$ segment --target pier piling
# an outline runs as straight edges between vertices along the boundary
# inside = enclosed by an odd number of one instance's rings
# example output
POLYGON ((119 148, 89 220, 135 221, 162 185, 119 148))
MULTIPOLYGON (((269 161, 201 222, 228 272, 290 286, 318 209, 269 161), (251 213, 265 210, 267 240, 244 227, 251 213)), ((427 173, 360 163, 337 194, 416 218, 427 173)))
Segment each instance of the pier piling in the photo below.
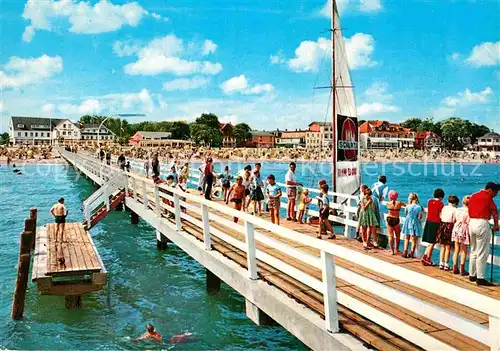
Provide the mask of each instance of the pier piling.
POLYGON ((214 274, 209 270, 205 268, 206 272, 206 284, 207 294, 210 296, 216 295, 220 290, 221 284, 221 279, 214 274))
POLYGON ((169 240, 163 235, 162 235, 160 231, 157 230, 156 233, 156 238, 157 248, 160 250, 164 250, 168 248, 168 244, 169 240))
POLYGON ((261 326, 267 326, 278 325, 275 321, 260 309, 247 299, 245 299, 245 305, 246 313, 247 317, 253 321, 256 325, 261 326))
POLYGON ((133 211, 131 211, 131 224, 134 224, 135 225, 139 223, 139 218, 138 214, 133 211))
POLYGON ((33 251, 35 247, 36 235, 36 231, 37 213, 37 209, 35 208, 31 208, 30 211, 30 220, 31 218, 34 222, 32 240, 32 249, 33 251))
POLYGON ((65 296, 65 307, 68 309, 78 308, 82 307, 82 299, 81 295, 69 295, 65 296))
MULTIPOLYGON (((23 318, 25 303, 25 299, 27 287, 31 258, 30 253, 32 249, 34 240, 34 233, 36 229, 36 220, 31 218, 25 220, 24 231, 21 233, 18 266, 18 273, 15 288, 11 315, 13 319, 19 320, 23 318)), ((30 217, 32 212, 30 209, 30 217)), ((36 209, 34 212, 36 217, 36 209)))

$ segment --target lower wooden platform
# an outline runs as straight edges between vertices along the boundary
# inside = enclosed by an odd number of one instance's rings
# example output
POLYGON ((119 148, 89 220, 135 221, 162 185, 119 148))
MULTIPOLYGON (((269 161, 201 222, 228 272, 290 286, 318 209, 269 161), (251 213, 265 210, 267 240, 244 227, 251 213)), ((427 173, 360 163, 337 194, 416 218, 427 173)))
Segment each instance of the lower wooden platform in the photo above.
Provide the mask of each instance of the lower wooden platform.
POLYGON ((82 223, 66 223, 63 237, 56 238, 56 224, 52 223, 45 226, 37 228, 32 276, 32 281, 36 282, 38 290, 43 294, 62 295, 68 296, 79 295, 98 290, 102 290, 107 280, 107 273, 101 259, 89 234, 84 228, 82 223))

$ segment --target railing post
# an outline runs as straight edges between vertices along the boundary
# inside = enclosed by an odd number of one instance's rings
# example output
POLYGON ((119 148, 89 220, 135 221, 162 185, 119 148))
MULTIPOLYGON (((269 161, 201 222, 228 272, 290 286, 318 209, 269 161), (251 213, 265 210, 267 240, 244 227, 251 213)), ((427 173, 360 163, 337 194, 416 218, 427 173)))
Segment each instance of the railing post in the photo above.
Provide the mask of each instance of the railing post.
POLYGON ((496 351, 500 350, 500 318, 490 315, 489 318, 489 325, 490 343, 490 347, 492 351, 494 350, 496 351))
POLYGON ((333 259, 333 255, 324 251, 321 251, 322 277, 325 317, 326 329, 330 332, 335 333, 339 331, 337 301, 336 281, 335 270, 335 265, 333 259))
POLYGON ((257 280, 258 278, 257 270, 256 253, 256 248, 254 230, 254 224, 246 220, 245 223, 246 245, 247 251, 247 261, 249 278, 253 280, 257 280))
POLYGON ((111 211, 110 210, 110 208, 109 189, 107 185, 104 185, 104 190, 103 188, 104 194, 104 199, 106 207, 107 212, 111 211))
POLYGON ((148 201, 147 192, 146 183, 144 180, 142 183, 142 191, 143 203, 144 209, 148 210, 148 205, 149 199, 148 201))
POLYGON ((155 185, 154 191, 155 201, 155 207, 157 215, 160 219, 161 215, 162 207, 161 208, 160 202, 159 189, 158 185, 155 185))
POLYGON ((205 250, 211 250, 211 239, 210 234, 209 219, 209 215, 208 206, 202 203, 201 207, 202 215, 203 229, 203 233, 205 248, 205 250))
POLYGON ((180 196, 176 193, 174 193, 174 202, 175 216, 176 230, 178 231, 182 230, 181 211, 180 200, 180 196))
POLYGON ((124 180, 125 197, 128 197, 129 195, 128 178, 129 177, 125 174, 123 174, 124 180))
POLYGON ((345 215, 346 224, 345 222, 344 236, 347 238, 349 238, 351 237, 350 232, 350 225, 347 223, 353 218, 353 214, 346 208, 351 206, 351 201, 353 201, 349 198, 348 200, 347 198, 346 206, 345 204, 346 210, 344 211, 345 215))
POLYGON ((134 178, 132 178, 133 197, 136 201, 137 199, 137 192, 136 179, 134 178))

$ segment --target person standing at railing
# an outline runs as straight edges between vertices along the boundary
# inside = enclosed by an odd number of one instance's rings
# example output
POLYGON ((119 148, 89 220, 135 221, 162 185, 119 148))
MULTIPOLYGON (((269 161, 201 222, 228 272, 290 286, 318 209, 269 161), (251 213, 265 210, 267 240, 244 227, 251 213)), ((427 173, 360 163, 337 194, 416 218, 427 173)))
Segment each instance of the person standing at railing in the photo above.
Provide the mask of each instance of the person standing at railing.
POLYGON ((424 229, 423 237, 423 241, 429 244, 421 260, 424 266, 435 266, 436 264, 432 262, 432 255, 441 221, 441 212, 444 206, 442 201, 446 193, 441 189, 435 189, 433 194, 434 198, 429 200, 427 206, 427 217, 424 229))
POLYGON ((302 184, 297 182, 295 173, 296 167, 295 161, 289 164, 289 169, 285 176, 285 180, 287 196, 288 200, 287 211, 287 220, 289 221, 294 220, 292 221, 297 221, 295 207, 296 209, 297 186, 302 186, 302 184))
POLYGON ((454 195, 448 196, 448 205, 443 208, 440 215, 441 221, 436 242, 440 244, 440 264, 439 269, 447 271, 452 270, 449 266, 449 259, 452 241, 452 236, 453 228, 455 224, 456 220, 456 212, 459 201, 458 197, 454 195))
POLYGON ((205 199, 210 200, 211 200, 212 187, 214 182, 213 165, 213 161, 211 157, 208 157, 205 164, 204 171, 206 187, 205 192, 205 199))
POLYGON ((465 263, 467 255, 467 246, 470 245, 469 222, 470 220, 468 212, 468 205, 470 198, 468 195, 463 197, 462 203, 462 207, 457 209, 456 216, 456 221, 453 229, 452 238, 452 242, 454 242, 453 267, 453 274, 460 274, 463 276, 468 276, 469 274, 465 269, 465 263), (461 262, 459 271, 458 264, 458 257, 460 251, 460 260, 461 262))
POLYGON ((492 233, 497 232, 499 228, 498 223, 499 218, 498 211, 493 199, 498 193, 500 189, 500 184, 489 182, 484 189, 472 195, 469 201, 468 210, 470 219, 469 228, 471 243, 471 250, 469 266, 469 280, 473 282, 476 281, 477 285, 486 286, 494 286, 494 284, 489 282, 485 279, 486 267, 489 253, 489 249, 492 233), (493 217, 493 226, 491 229, 489 221, 493 217))
MULTIPOLYGON (((379 225, 375 212, 376 210, 372 196, 372 192, 371 189, 366 189, 364 193, 364 197, 361 202, 361 207, 359 221, 359 225, 361 226, 363 242, 363 246, 365 250, 369 250, 370 239, 370 235, 374 233, 379 225)), ((378 244, 376 240, 374 240, 374 247, 378 249, 378 244)))
MULTIPOLYGON (((233 204, 234 209, 240 211, 241 211, 246 196, 245 193, 245 188, 242 183, 243 179, 239 174, 236 178, 236 183, 232 185, 228 193, 226 203, 227 204, 229 203, 229 199, 232 193, 233 195, 230 200, 233 204)), ((233 220, 236 224, 238 221, 238 217, 234 217, 233 220)))
POLYGON ((417 238, 422 236, 422 224, 421 222, 423 214, 423 209, 419 201, 418 195, 415 193, 410 193, 408 200, 408 204, 406 204, 406 216, 405 221, 403 225, 402 232, 405 237, 404 242, 404 251, 401 257, 408 258, 413 258, 415 254, 416 246, 417 242, 417 238), (408 255, 409 243, 411 237, 412 248, 410 253, 408 255))
POLYGON ((271 219, 272 223, 279 225, 280 223, 280 199, 282 195, 282 191, 279 185, 276 183, 274 174, 270 174, 267 178, 268 184, 266 190, 268 198, 268 205, 271 219))
POLYGON ((105 157, 106 159, 106 163, 107 165, 111 165, 111 152, 108 150, 106 153, 105 157))
POLYGON ((189 161, 186 161, 184 165, 179 172, 179 184, 187 184, 189 179, 189 161))
POLYGON ((160 179, 160 164, 158 158, 158 153, 155 153, 153 156, 152 163, 151 161, 152 171, 152 177, 154 182, 157 183, 160 179))
POLYGON ((390 201, 386 204, 389 211, 387 218, 387 224, 389 236, 389 245, 392 251, 392 255, 399 254, 401 226, 400 223, 400 211, 406 204, 397 200, 398 198, 398 194, 395 190, 391 190, 388 195, 390 201))
POLYGON ((325 234, 327 234, 328 230, 332 233, 327 239, 335 239, 336 237, 333 229, 329 220, 330 210, 330 200, 328 194, 329 188, 327 184, 322 184, 321 189, 321 197, 320 199, 321 205, 319 213, 319 225, 317 238, 320 239, 323 226, 325 229, 325 234))
POLYGON ((150 156, 148 156, 144 163, 144 168, 146 175, 147 178, 149 178, 149 173, 151 166, 151 161, 149 157, 150 156))
POLYGON ((231 181, 233 177, 230 173, 229 168, 230 167, 226 165, 223 172, 218 176, 221 181, 223 192, 224 202, 228 203, 228 197, 229 191, 231 187, 231 181))
POLYGON ((308 208, 309 204, 312 202, 312 198, 309 197, 309 192, 307 188, 303 190, 299 199, 299 204, 298 208, 299 210, 298 219, 298 223, 303 225, 306 220, 307 222, 307 218, 304 217, 307 216, 308 208))
POLYGON ((118 157, 117 162, 121 170, 125 170, 126 160, 124 155, 123 153, 118 157))
POLYGON ((264 185, 260 172, 256 167, 251 178, 250 192, 250 200, 252 201, 253 211, 254 216, 257 212, 259 216, 262 216, 262 200, 264 200, 264 197, 262 189, 264 185))

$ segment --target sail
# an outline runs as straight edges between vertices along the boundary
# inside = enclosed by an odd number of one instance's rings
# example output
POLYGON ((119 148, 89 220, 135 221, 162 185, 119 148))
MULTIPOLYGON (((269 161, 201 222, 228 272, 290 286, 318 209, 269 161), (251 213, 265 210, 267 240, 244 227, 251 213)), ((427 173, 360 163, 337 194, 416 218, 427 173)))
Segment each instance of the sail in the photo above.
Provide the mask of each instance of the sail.
POLYGON ((335 0, 332 0, 332 39, 334 43, 333 62, 332 68, 335 78, 332 91, 334 95, 333 118, 333 155, 334 169, 333 180, 335 192, 353 194, 359 189, 361 175, 359 157, 359 135, 358 122, 354 91, 349 71, 347 56, 338 13, 335 0))

